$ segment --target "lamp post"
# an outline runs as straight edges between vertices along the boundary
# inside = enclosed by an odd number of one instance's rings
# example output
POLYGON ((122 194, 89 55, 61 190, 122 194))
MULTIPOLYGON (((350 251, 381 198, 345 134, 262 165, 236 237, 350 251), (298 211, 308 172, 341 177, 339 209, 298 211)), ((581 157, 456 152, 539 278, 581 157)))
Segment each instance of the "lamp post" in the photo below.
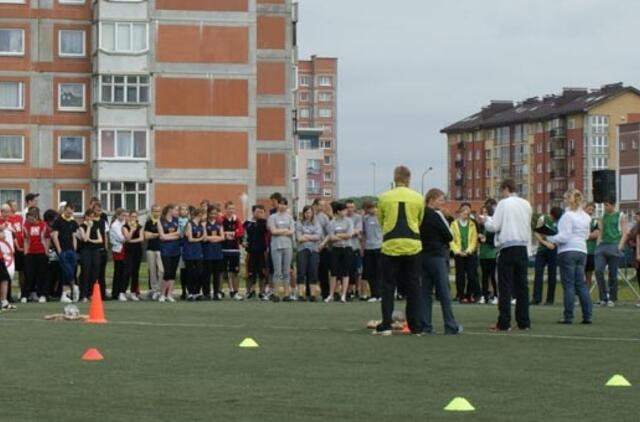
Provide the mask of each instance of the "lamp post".
POLYGON ((424 197, 424 181, 425 177, 429 172, 433 170, 433 168, 434 167, 430 166, 423 172, 421 179, 421 193, 424 197))
POLYGON ((372 195, 375 196, 376 196, 376 169, 377 167, 376 162, 370 162, 371 167, 372 165, 373 187, 373 191, 372 195))

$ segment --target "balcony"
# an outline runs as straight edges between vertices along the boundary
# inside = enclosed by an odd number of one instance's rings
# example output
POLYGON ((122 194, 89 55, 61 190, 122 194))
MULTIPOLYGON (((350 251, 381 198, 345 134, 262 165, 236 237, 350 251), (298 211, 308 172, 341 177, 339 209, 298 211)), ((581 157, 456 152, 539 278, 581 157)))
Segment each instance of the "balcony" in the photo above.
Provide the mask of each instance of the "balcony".
POLYGON ((464 150, 465 148, 465 146, 464 141, 459 141, 457 144, 457 149, 460 150, 464 150))
POLYGON ((306 170, 306 174, 309 175, 316 175, 320 174, 320 168, 312 167, 307 167, 306 170))
POLYGON ((565 191, 564 189, 554 189, 550 194, 552 200, 563 200, 565 191))
POLYGON ((551 139, 561 139, 566 137, 566 129, 562 127, 558 127, 560 128, 555 128, 550 130, 549 134, 551 139))
POLYGON ((456 160, 455 163, 455 168, 463 168, 464 166, 464 160, 460 159, 461 160, 456 160))
POLYGON ((311 187, 312 186, 307 186, 306 191, 307 189, 307 195, 319 195, 321 191, 321 188, 317 186, 311 187))
POLYGON ((551 157, 554 159, 565 159, 566 157, 566 150, 563 148, 559 148, 561 149, 552 149, 551 153, 551 157))
POLYGON ((551 179, 558 180, 564 180, 566 177, 566 172, 567 171, 558 169, 556 170, 552 170, 551 173, 551 179))
POLYGON ((463 178, 459 178, 455 180, 455 186, 461 187, 463 184, 463 178))

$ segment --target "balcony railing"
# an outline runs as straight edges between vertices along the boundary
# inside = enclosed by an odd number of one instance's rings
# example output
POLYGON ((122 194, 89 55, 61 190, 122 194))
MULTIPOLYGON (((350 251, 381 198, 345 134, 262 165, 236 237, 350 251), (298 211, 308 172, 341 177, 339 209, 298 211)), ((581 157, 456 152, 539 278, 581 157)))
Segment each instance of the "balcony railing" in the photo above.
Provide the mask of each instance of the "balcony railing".
POLYGON ((555 159, 562 159, 566 158, 566 150, 563 148, 559 148, 561 149, 552 149, 551 154, 552 158, 555 159))
POLYGON ((560 138, 564 138, 566 135, 566 129, 562 127, 558 127, 560 128, 555 128, 550 130, 550 137, 553 139, 560 138))

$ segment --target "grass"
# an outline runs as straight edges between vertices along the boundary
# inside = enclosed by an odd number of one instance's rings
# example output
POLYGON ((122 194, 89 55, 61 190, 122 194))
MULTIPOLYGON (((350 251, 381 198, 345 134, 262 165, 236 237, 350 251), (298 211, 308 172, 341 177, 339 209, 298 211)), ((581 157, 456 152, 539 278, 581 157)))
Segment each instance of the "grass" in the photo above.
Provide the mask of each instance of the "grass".
MULTIPOLYGON (((7 389, 0 397, 0 420, 15 421, 162 421, 362 421, 416 420, 531 421, 565 421, 570 419, 636 421, 640 369, 638 363, 640 311, 629 303, 615 308, 595 308, 594 326, 561 326, 554 323, 561 315, 561 307, 531 307, 533 330, 528 333, 489 334, 485 328, 496 320, 495 306, 455 305, 454 312, 466 330, 461 336, 373 337, 364 327, 366 320, 378 318, 380 306, 371 304, 273 303, 223 301, 173 304, 106 302, 105 307, 109 325, 97 326, 73 322, 49 322, 42 319, 45 314, 61 311, 60 303, 22 305, 17 312, 0 314, 2 365, 1 378, 7 389), (477 409, 471 414, 444 413, 443 407, 455 396, 465 396, 477 409), (620 372, 634 385, 630 388, 605 388, 605 381, 620 372), (97 347, 106 358, 101 362, 84 362, 79 359, 88 347, 97 347), (236 346, 246 337, 253 337, 261 346, 257 349, 241 349, 236 346)), ((441 330, 440 308, 433 309, 436 328, 441 330)))

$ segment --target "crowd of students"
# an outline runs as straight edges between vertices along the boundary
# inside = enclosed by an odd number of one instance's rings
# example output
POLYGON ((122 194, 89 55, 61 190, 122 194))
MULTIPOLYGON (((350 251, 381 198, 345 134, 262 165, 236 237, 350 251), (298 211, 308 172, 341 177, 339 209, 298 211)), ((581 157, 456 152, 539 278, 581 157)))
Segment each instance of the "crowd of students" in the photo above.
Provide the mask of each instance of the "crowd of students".
MULTIPOLYGON (((226 281, 228 296, 235 300, 258 298, 267 301, 348 301, 356 299, 371 302, 381 301, 383 296, 383 229, 376 202, 366 202, 359 211, 353 201, 327 203, 320 199, 305 207, 299 215, 293 215, 286 198, 275 192, 271 197, 272 209, 254 204, 249 221, 241 222, 233 202, 214 203, 204 200, 198 206, 180 205, 152 206, 145 223, 141 226, 137 212, 117 209, 109 219, 97 198, 93 198, 80 222, 75 219, 74 204, 63 203, 58 210, 47 210, 42 216, 37 206, 38 194, 27 194, 25 211, 20 212, 15 201, 4 203, 0 223, 0 240, 11 240, 21 302, 59 300, 65 303, 91 300, 93 282, 98 281, 102 297, 120 301, 148 299, 160 302, 175 302, 174 287, 179 276, 181 283, 181 300, 223 300, 226 281), (107 296, 106 269, 110 254, 113 265, 111 296, 107 296), (139 276, 142 260, 148 264, 148 286, 141 287, 139 276), (241 266, 246 274, 245 294, 240 292, 241 266)), ((494 214, 498 202, 490 198, 477 213, 465 202, 451 215, 445 206, 445 194, 433 188, 421 202, 424 212, 419 221, 422 269, 418 270, 421 290, 420 318, 423 329, 430 330, 433 289, 442 305, 446 333, 457 333, 460 328, 452 313, 448 277, 451 257, 455 268, 455 300, 461 303, 498 304, 497 261, 499 253, 495 231, 488 228, 486 223, 494 214)), ((534 289, 529 303, 536 305, 542 302, 543 278, 545 267, 548 273, 546 304, 554 304, 557 267, 560 262, 563 287, 570 278, 560 258, 567 235, 560 230, 563 219, 573 221, 588 216, 588 234, 584 240, 586 256, 583 271, 588 289, 595 269, 601 305, 614 306, 617 299, 617 270, 628 239, 634 247, 639 243, 640 212, 633 230, 628 231, 624 215, 615 210, 615 203, 606 202, 602 219, 594 218, 595 205, 591 203, 583 207, 580 192, 567 192, 567 211, 557 208, 539 217, 533 228, 538 247, 535 257, 534 289), (606 266, 609 270, 609 286, 604 276, 606 266), (582 213, 577 219, 572 217, 578 210, 582 213)), ((10 286, 11 280, 2 259, 0 266, 0 299, 3 310, 13 309, 10 286)), ((405 297, 408 283, 396 284, 394 296, 405 297)), ((635 248, 635 260, 640 263, 640 248, 635 248)), ((590 311, 584 307, 586 321, 590 321, 590 311)))

